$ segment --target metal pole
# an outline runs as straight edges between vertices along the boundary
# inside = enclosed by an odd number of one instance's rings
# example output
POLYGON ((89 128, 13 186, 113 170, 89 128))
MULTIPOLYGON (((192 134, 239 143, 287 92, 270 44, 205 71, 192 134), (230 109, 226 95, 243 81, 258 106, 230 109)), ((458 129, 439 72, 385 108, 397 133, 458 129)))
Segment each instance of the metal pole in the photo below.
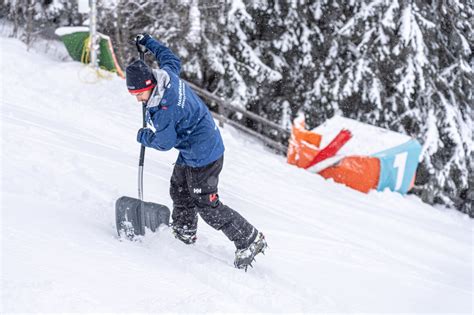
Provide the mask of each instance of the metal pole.
MULTIPOLYGON (((140 155, 139 162, 138 187, 138 191, 139 199, 143 201, 143 173, 144 162, 145 152, 145 146, 141 145, 140 155)), ((145 129, 146 125, 146 120, 145 115, 146 117, 146 102, 142 102, 142 109, 143 123, 142 125, 145 129)))
POLYGON ((96 0, 90 0, 90 39, 91 37, 90 46, 90 63, 93 67, 94 69, 98 69, 97 46, 97 40, 96 17, 97 13, 96 0))

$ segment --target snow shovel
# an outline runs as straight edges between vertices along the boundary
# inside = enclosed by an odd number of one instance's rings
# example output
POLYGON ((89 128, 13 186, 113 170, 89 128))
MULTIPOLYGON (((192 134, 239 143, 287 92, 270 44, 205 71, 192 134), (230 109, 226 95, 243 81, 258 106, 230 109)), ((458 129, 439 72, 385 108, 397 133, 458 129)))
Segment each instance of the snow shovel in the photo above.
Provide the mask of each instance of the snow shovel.
MULTIPOLYGON (((116 202, 115 215, 116 213, 116 226, 119 237, 125 237, 131 240, 135 238, 136 235, 145 235, 145 228, 149 229, 153 232, 155 232, 161 224, 169 226, 170 212, 168 207, 164 205, 150 202, 145 202, 143 199, 143 170, 145 151, 145 146, 141 145, 139 162, 138 185, 138 199, 125 196, 120 197, 116 202)), ((143 127, 146 127, 146 122, 145 118, 146 110, 146 102, 142 102, 142 107, 143 127)), ((144 53, 145 53, 137 42, 137 48, 139 52, 141 60, 144 60, 144 53)))

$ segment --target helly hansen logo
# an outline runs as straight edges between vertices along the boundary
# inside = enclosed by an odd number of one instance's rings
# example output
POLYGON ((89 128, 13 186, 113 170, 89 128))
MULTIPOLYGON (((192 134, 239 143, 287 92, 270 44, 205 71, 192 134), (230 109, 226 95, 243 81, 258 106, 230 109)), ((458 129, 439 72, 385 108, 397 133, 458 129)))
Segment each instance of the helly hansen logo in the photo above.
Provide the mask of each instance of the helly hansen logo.
POLYGON ((183 108, 186 100, 185 86, 183 81, 181 80, 179 80, 178 101, 177 106, 183 108))
POLYGON ((194 188, 193 191, 195 194, 200 194, 202 192, 201 188, 194 188))

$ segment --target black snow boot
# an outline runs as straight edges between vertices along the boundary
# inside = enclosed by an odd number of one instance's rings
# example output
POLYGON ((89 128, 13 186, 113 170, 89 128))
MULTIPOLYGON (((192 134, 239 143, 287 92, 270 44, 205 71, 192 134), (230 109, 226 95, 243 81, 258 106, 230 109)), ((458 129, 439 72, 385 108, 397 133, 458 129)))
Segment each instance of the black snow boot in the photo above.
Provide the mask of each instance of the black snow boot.
POLYGON ((267 248, 267 244, 265 240, 264 235, 260 232, 255 239, 247 248, 241 249, 237 249, 235 253, 235 259, 234 264, 236 268, 240 269, 244 269, 247 271, 248 266, 253 267, 251 263, 255 260, 255 256, 260 253, 264 254, 265 249, 267 248))
POLYGON ((173 224, 172 228, 174 236, 178 239, 184 243, 189 245, 195 243, 197 239, 196 234, 196 229, 187 229, 187 227, 186 226, 182 227, 178 227, 174 225, 173 224))

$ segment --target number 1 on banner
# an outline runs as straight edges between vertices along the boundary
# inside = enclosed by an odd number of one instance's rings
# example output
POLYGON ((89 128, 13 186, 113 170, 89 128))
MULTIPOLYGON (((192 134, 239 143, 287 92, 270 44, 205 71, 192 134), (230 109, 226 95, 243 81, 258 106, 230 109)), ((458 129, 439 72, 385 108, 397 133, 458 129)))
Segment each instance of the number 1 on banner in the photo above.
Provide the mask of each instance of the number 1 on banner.
POLYGON ((400 189, 403 183, 403 178, 404 176, 406 163, 408 152, 403 152, 396 155, 394 160, 393 167, 397 169, 397 177, 396 181, 395 190, 396 191, 400 189))

